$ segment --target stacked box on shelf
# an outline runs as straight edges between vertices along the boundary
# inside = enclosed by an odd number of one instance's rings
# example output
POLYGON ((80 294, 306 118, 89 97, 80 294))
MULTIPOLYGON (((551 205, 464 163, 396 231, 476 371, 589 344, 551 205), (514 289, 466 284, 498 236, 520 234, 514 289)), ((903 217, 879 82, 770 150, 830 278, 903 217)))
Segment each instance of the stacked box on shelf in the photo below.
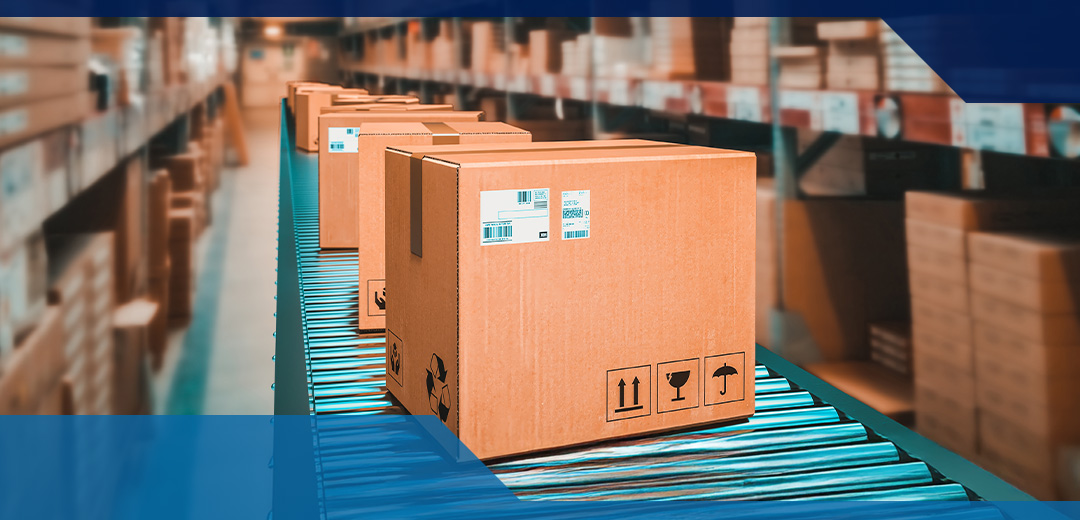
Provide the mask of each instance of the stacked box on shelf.
POLYGON ((774 48, 773 54, 779 61, 779 84, 780 88, 818 89, 822 88, 824 77, 824 64, 822 48, 818 46, 787 46, 774 48))
POLYGON ((90 18, 2 18, 0 22, 0 86, 0 149, 56 128, 78 121, 87 115, 92 104, 92 97, 87 88, 87 64, 90 54, 90 18))
POLYGON ((184 83, 187 77, 184 43, 184 31, 185 19, 177 17, 155 17, 147 19, 150 32, 161 40, 163 73, 166 85, 178 85, 184 83))
POLYGON ((828 42, 826 61, 826 87, 830 89, 880 90, 881 67, 879 29, 881 23, 876 20, 825 21, 818 25, 818 37, 828 42))
POLYGON ((589 75, 589 66, 592 60, 591 55, 591 44, 590 35, 586 34, 582 34, 574 38, 569 38, 560 42, 561 68, 561 74, 565 76, 585 77, 589 75))
POLYGON ((0 414, 62 414, 61 380, 66 366, 63 329, 61 325, 64 314, 61 306, 51 305, 45 309, 32 332, 18 343, 15 349, 6 356, 0 357, 0 414))
POLYGON ((693 17, 655 17, 649 19, 651 32, 650 42, 652 53, 652 77, 660 79, 691 79, 721 81, 727 81, 730 77, 730 66, 728 48, 731 35, 731 18, 693 17))
MULTIPOLYGON (((431 68, 435 70, 443 70, 452 69, 456 63, 454 59, 454 44, 452 38, 452 26, 450 20, 441 20, 439 23, 439 30, 438 35, 433 38, 430 43, 431 63, 431 68)), ((364 56, 369 56, 366 52, 364 56)))
POLYGON ((911 304, 917 427, 926 436, 963 455, 973 456, 979 451, 978 414, 975 385, 975 345, 972 319, 974 302, 971 298, 968 269, 969 249, 966 237, 970 231, 1020 229, 1080 221, 1080 209, 1075 194, 1063 193, 1042 196, 1028 195, 1002 196, 977 192, 959 193, 908 192, 906 198, 907 257, 911 290, 911 304))
POLYGON ((504 24, 487 21, 478 21, 471 24, 470 64, 472 71, 485 74, 500 73, 505 72, 505 41, 504 24))
POLYGON ((412 72, 427 70, 431 61, 431 46, 422 33, 420 20, 410 20, 407 26, 406 44, 406 65, 412 72))
POLYGON ((976 398, 980 409, 979 428, 984 463, 998 474, 1041 499, 1062 499, 1055 469, 1059 449, 1080 442, 1080 382, 1075 375, 1080 369, 1080 235, 1073 232, 976 232, 968 235, 972 308, 974 320, 976 398))
POLYGON ((562 70, 562 42, 569 38, 569 33, 560 30, 550 29, 537 29, 530 31, 528 36, 529 40, 529 72, 535 76, 558 73, 562 70))
POLYGON ((144 369, 153 324, 162 309, 156 302, 148 299, 138 299, 118 307, 113 316, 113 331, 115 344, 114 377, 112 382, 113 408, 116 414, 127 415, 146 413, 149 409, 147 384, 144 369))
POLYGON ((64 336, 64 352, 66 365, 64 400, 65 413, 86 414, 108 414, 112 412, 112 390, 114 347, 112 316, 114 307, 113 276, 113 233, 96 233, 92 234, 47 235, 49 262, 49 303, 63 306, 62 328, 64 336))
POLYGON ((903 321, 882 321, 869 324, 870 346, 870 360, 903 376, 909 376, 912 371, 911 322, 903 321))
POLYGON ((5 360, 13 351, 38 325, 46 306, 46 258, 43 238, 40 233, 35 233, 7 250, 0 257, 0 371, 5 360))
POLYGON ((951 93, 951 90, 941 79, 885 22, 880 21, 880 38, 883 63, 884 88, 888 91, 905 92, 951 93))
POLYGON ((171 181, 170 208, 175 209, 191 209, 193 221, 195 237, 197 237, 207 225, 207 204, 204 173, 201 168, 203 162, 202 153, 194 143, 190 143, 188 152, 165 157, 161 159, 160 166, 167 170, 171 181))
POLYGON ((735 84, 750 85, 767 85, 769 78, 769 19, 762 17, 735 17, 733 21, 730 43, 731 82, 735 84))

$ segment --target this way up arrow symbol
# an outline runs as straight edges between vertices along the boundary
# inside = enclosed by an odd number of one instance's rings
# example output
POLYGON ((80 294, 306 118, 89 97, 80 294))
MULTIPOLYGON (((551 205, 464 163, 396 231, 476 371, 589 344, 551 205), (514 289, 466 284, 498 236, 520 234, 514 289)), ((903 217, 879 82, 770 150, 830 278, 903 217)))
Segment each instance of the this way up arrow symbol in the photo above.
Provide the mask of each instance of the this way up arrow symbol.
MULTIPOLYGON (((625 406, 625 387, 626 385, 624 380, 620 378, 618 385, 619 389, 619 407, 621 408, 625 406)), ((636 385, 635 390, 636 392, 636 385)))
POLYGON ((633 404, 638 404, 638 396, 639 380, 636 376, 632 382, 633 386, 633 404))

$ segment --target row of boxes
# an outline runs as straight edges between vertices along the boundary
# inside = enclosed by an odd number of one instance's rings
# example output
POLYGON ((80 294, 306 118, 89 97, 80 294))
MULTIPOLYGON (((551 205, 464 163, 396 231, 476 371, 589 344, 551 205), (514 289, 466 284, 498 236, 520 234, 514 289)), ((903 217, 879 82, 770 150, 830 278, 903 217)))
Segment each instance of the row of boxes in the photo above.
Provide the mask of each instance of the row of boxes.
POLYGON ((385 114, 352 111, 320 115, 319 163, 320 235, 346 228, 358 242, 340 246, 322 239, 320 246, 356 248, 359 253, 359 330, 386 329, 388 389, 414 414, 435 414, 478 456, 484 459, 743 417, 753 413, 753 255, 745 253, 754 250, 755 159, 753 154, 640 140, 533 142, 531 133, 501 122, 479 122, 477 112, 398 112, 394 122, 385 114), (520 390, 504 394, 486 391, 493 380, 509 376, 520 390), (604 267, 616 262, 624 266, 617 273, 604 267), (655 283, 663 276, 665 289, 657 294, 655 283), (693 273, 671 279, 668 272, 693 273), (661 309, 652 296, 665 296, 661 309), (693 268, 705 261, 715 268, 693 268), (713 205, 716 195, 729 202, 713 205))
POLYGON ((1044 297, 1064 306, 1070 295, 1059 288, 1056 295, 1041 292, 1043 274, 1033 258, 1043 258, 1053 265, 1068 250, 1053 247, 1028 230, 1080 224, 1080 205, 1076 193, 1000 196, 991 194, 910 192, 906 201, 908 258, 911 292, 917 427, 926 436, 959 453, 979 462, 1042 499, 1059 496, 1053 480, 1055 441, 1074 441, 1069 431, 1050 427, 1075 415, 1077 391, 1056 379, 1035 374, 1047 374, 1050 356, 1066 371, 1080 344, 1080 318, 1072 314, 1048 312, 1040 306, 1044 297), (1040 451, 1041 457, 1034 457, 1032 450, 1040 451))

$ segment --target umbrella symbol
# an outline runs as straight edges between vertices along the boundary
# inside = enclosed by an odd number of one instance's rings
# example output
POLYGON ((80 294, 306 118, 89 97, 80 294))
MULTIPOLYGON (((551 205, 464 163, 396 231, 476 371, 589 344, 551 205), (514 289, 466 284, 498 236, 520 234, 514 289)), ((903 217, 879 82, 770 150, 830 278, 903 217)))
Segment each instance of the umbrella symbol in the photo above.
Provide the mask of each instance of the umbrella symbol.
POLYGON ((727 390, 727 377, 730 375, 736 375, 739 373, 735 368, 724 363, 723 366, 716 369, 711 377, 723 377, 723 388, 720 392, 721 395, 725 395, 727 390))

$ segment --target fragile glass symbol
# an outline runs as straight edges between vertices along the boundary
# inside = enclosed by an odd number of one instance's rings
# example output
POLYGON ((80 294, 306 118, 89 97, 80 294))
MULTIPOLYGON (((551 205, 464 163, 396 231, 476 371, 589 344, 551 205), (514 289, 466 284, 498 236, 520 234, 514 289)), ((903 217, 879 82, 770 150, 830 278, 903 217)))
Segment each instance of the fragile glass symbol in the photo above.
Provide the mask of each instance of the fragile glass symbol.
POLYGON ((716 369, 711 377, 723 377, 723 387, 719 394, 725 395, 727 390, 727 377, 731 375, 736 375, 739 373, 735 368, 724 363, 723 366, 716 369))
POLYGON ((685 399, 680 393, 683 386, 688 382, 690 374, 690 370, 675 372, 666 374, 669 385, 676 389, 676 397, 671 400, 673 401, 680 401, 685 399))
POLYGON ((617 413, 642 409, 643 405, 639 404, 639 388, 640 382, 636 376, 631 383, 632 387, 632 406, 625 406, 625 390, 626 384, 625 380, 621 378, 617 386, 619 387, 619 407, 614 411, 617 413))

